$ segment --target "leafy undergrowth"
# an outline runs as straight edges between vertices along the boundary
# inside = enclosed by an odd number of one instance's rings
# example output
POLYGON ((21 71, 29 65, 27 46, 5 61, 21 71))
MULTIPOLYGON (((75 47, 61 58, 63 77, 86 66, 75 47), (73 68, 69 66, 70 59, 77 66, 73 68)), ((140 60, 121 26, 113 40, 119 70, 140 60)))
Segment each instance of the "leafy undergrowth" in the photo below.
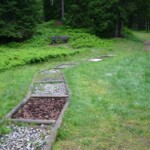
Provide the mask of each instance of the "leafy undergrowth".
POLYGON ((55 58, 64 57, 69 55, 73 55, 79 52, 77 51, 72 51, 65 48, 58 48, 48 49, 40 48, 42 49, 36 48, 30 48, 29 50, 25 49, 20 49, 20 48, 16 50, 16 49, 14 50, 10 48, 11 49, 3 49, 0 53, 1 53, 0 58, 0 71, 1 71, 12 68, 13 67, 19 66, 27 64, 31 64, 40 62, 49 61, 47 60, 55 58))
POLYGON ((103 40, 99 38, 94 35, 91 35, 87 30, 83 29, 73 29, 69 27, 65 26, 59 26, 55 24, 55 21, 51 21, 40 25, 38 26, 36 34, 31 39, 21 43, 12 43, 5 45, 1 45, 0 48, 0 71, 1 71, 12 68, 12 67, 41 62, 50 60, 50 59, 54 58, 63 57, 76 54, 77 53, 81 52, 85 48, 97 47, 103 48, 107 48, 111 47, 111 40, 103 40), (69 43, 67 44, 50 45, 51 41, 51 36, 61 36, 59 35, 64 35, 69 36, 69 43))
POLYGON ((55 21, 52 21, 48 22, 38 26, 37 33, 32 39, 33 40, 29 40, 29 43, 34 41, 34 45, 33 46, 37 45, 40 46, 44 46, 40 44, 43 43, 47 44, 51 43, 51 36, 62 36, 64 35, 69 36, 69 43, 68 45, 73 48, 77 48, 94 47, 107 47, 107 48, 112 45, 110 41, 101 39, 98 37, 89 33, 87 29, 73 29, 67 26, 62 26, 56 25, 55 21))

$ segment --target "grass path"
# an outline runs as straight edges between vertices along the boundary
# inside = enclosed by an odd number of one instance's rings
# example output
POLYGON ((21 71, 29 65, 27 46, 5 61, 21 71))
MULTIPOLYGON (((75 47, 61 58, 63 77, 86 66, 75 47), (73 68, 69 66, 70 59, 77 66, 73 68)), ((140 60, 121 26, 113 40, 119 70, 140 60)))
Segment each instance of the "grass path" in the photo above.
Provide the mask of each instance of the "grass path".
POLYGON ((114 47, 117 56, 116 57, 99 62, 93 63, 88 62, 80 65, 77 67, 66 70, 65 73, 70 88, 72 93, 71 103, 64 119, 63 124, 59 131, 57 140, 54 146, 53 150, 106 150, 106 149, 113 150, 127 149, 130 150, 149 150, 150 146, 150 98, 149 100, 150 94, 150 61, 149 63, 150 56, 149 52, 144 51, 144 46, 142 43, 123 40, 118 40, 114 47))

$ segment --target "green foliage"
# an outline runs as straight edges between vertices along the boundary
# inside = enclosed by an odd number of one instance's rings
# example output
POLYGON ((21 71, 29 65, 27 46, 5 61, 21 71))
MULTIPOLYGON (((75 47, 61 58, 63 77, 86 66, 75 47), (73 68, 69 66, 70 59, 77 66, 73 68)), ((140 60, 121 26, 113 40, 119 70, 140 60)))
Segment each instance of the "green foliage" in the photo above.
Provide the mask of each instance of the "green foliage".
POLYGON ((103 40, 96 36, 91 34, 90 33, 87 29, 72 29, 71 27, 67 26, 57 26, 54 20, 49 22, 45 23, 41 25, 39 25, 39 27, 37 31, 37 36, 33 37, 33 40, 35 40, 34 44, 38 44, 39 42, 41 43, 42 41, 48 44, 49 41, 51 36, 61 36, 65 35, 69 36, 69 41, 68 45, 74 48, 94 47, 105 47, 109 45, 105 40, 103 40))
POLYGON ((98 47, 105 48, 111 46, 110 42, 108 42, 88 33, 88 31, 84 29, 73 29, 69 27, 65 26, 56 26, 55 21, 51 21, 43 24, 39 25, 37 29, 37 33, 33 36, 33 38, 27 41, 20 43, 11 43, 6 45, 0 46, 0 54, 1 52, 0 59, 0 71, 8 69, 13 67, 22 65, 47 61, 50 59, 60 57, 64 57, 68 55, 72 55, 78 53, 79 51, 77 48, 83 48, 98 47), (57 36, 61 35, 65 35, 69 36, 69 43, 66 45, 60 45, 56 46, 50 45, 51 41, 50 37, 55 35, 57 36), (76 50, 71 49, 76 48, 76 50))
POLYGON ((127 28, 124 28, 123 33, 124 37, 127 39, 136 41, 140 42, 140 38, 139 40, 134 34, 133 31, 127 28))
POLYGON ((89 2, 89 13, 88 11, 89 16, 91 19, 89 23, 89 26, 90 28, 94 33, 95 34, 102 37, 110 37, 114 36, 115 33, 116 23, 118 17, 117 10, 117 6, 114 11, 114 8, 117 4, 115 0, 97 0, 89 2))
POLYGON ((0 4, 0 41, 4 42, 6 41, 10 41, 16 39, 22 39, 30 37, 33 34, 36 23, 38 13, 37 8, 37 1, 35 0, 29 0, 31 1, 26 0, 22 1, 23 0, 2 0, 0 4))
MULTIPOLYGON (((65 15, 64 22, 67 24, 72 26, 73 27, 78 28, 85 27, 89 29, 95 34, 100 37, 111 37, 115 35, 116 26, 118 22, 124 20, 125 16, 125 12, 123 7, 120 1, 112 0, 99 0, 89 1, 91 0, 82 1, 66 0, 65 3, 65 15)), ((55 5, 59 4, 57 0, 53 2, 55 4, 51 9, 54 11, 52 12, 56 12, 58 8, 60 8, 61 5, 55 5)), ((53 17, 53 15, 49 14, 49 16, 53 17)), ((48 3, 48 0, 44 0, 47 1, 48 3)), ((56 16, 55 13, 54 16, 56 16)))
MULTIPOLYGON (((123 29, 124 25, 126 25, 131 28, 132 27, 140 29, 145 29, 150 30, 150 21, 149 23, 150 17, 150 0, 125 0, 127 1, 121 0, 93 0, 95 1, 88 0, 84 1, 74 0, 65 0, 65 15, 64 22, 68 25, 70 25, 75 28, 81 28, 85 27, 89 29, 96 35, 100 37, 113 37, 111 36, 122 37, 123 35, 123 29)), ((54 0, 53 6, 52 3, 48 0, 44 0, 45 9, 46 21, 52 19, 56 19, 60 20, 61 8, 61 0, 54 0)))
POLYGON ((0 125, 0 134, 6 134, 10 133, 11 130, 8 128, 4 126, 0 125))
MULTIPOLYGON (((11 132, 11 129, 6 126, 9 122, 8 120, 2 120, 4 121, 0 123, 0 135, 5 134, 7 134, 11 132)), ((0 116, 0 118, 1 118, 1 117, 0 116)))
POLYGON ((64 125, 63 124, 62 128, 58 129, 58 131, 57 140, 62 139, 60 140, 65 140, 68 136, 68 131, 66 126, 64 125))
POLYGON ((142 0, 144 1, 139 0, 135 0, 134 2, 136 6, 136 10, 135 8, 134 13, 132 13, 131 12, 130 17, 134 19, 133 20, 131 24, 132 26, 130 27, 138 28, 136 29, 145 30, 145 28, 148 32, 150 29, 150 0, 142 0))
POLYGON ((44 17, 45 21, 49 21, 53 19, 55 19, 60 20, 61 18, 61 0, 52 0, 54 1, 50 0, 42 0, 43 2, 44 13, 44 17))
POLYGON ((44 16, 45 21, 49 21, 51 18, 51 8, 50 10, 51 5, 51 1, 49 0, 50 1, 46 0, 43 0, 44 16))
POLYGON ((30 48, 30 50, 26 49, 19 49, 15 50, 14 48, 7 48, 1 49, 1 54, 3 55, 0 55, 0 71, 12 68, 13 67, 28 64, 42 62, 49 60, 51 58, 64 57, 68 55, 74 54, 78 51, 71 51, 65 48, 51 48, 47 46, 47 48, 40 49, 36 48, 30 48))
POLYGON ((37 15, 37 23, 40 23, 44 21, 44 13, 43 4, 43 0, 36 0, 37 5, 36 3, 37 15))
POLYGON ((102 48, 106 47, 109 48, 110 45, 106 43, 109 43, 107 42, 103 40, 102 40, 96 36, 95 35, 91 35, 87 33, 81 33, 77 35, 72 38, 70 42, 71 42, 71 46, 73 46, 75 48, 90 47, 104 47, 102 48))

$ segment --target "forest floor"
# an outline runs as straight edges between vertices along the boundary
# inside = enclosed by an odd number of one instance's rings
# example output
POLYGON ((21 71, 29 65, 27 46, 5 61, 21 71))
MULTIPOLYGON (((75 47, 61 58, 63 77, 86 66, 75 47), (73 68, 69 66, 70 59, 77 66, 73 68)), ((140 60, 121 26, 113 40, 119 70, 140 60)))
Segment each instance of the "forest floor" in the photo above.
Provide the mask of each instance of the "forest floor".
MULTIPOLYGON (((0 73, 0 119, 11 110, 19 103, 20 103, 27 93, 30 84, 35 73, 40 70, 50 69, 59 64, 68 63, 78 63, 78 65, 64 70, 63 72, 68 83, 72 95, 69 107, 65 114, 62 126, 59 130, 56 142, 53 148, 55 150, 107 150, 105 149, 114 150, 119 149, 138 150, 148 150, 150 147, 150 112, 149 114, 150 106, 150 91, 149 93, 150 85, 150 52, 145 50, 144 41, 150 41, 150 33, 134 32, 134 36, 141 40, 133 39, 114 39, 108 40, 105 48, 93 47, 80 49, 82 52, 75 55, 70 55, 57 59, 53 59, 47 62, 39 64, 26 65, 9 69, 0 73), (94 58, 100 58, 105 55, 113 55, 115 56, 98 62, 90 62, 86 60, 94 58), (111 42, 111 46, 107 44, 111 42)), ((0 125, 0 133, 4 133, 7 132, 4 126, 0 125)), ((58 47, 59 51, 60 51, 69 45, 63 45, 58 47)), ((78 50, 75 47, 74 50, 78 50)))

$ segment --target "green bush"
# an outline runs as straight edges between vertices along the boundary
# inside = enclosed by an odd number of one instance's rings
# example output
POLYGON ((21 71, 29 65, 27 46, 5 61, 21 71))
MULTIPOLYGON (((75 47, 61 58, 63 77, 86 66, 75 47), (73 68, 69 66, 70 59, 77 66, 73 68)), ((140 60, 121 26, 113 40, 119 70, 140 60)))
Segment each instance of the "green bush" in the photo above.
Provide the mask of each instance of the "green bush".
POLYGON ((124 28, 123 33, 123 34, 125 38, 130 40, 137 41, 139 42, 140 40, 133 34, 132 30, 128 29, 129 28, 124 28))
POLYGON ((102 48, 109 47, 111 42, 108 43, 108 42, 99 38, 94 35, 91 35, 88 30, 84 29, 73 29, 67 26, 57 26, 55 25, 55 21, 51 21, 42 24, 38 26, 36 34, 34 35, 32 39, 26 41, 21 43, 15 43, 15 42, 0 46, 0 54, 1 52, 0 59, 0 71, 8 69, 13 67, 32 63, 36 63, 46 61, 52 58, 62 57, 65 56, 75 54, 80 51, 81 47, 82 49, 88 47, 88 48, 95 47, 100 47, 102 48), (51 41, 51 36, 61 36, 64 35, 69 36, 69 41, 67 45, 58 45, 54 46, 50 45, 51 41), (77 49, 72 49, 75 48, 77 49))
POLYGON ((3 50, 1 49, 2 56, 1 54, 0 56, 0 71, 12 68, 13 67, 28 64, 42 62, 46 61, 51 58, 57 58, 55 57, 65 56, 77 53, 77 51, 72 51, 68 49, 64 48, 50 48, 50 47, 46 49, 42 49, 30 48, 30 50, 23 49, 23 50, 20 49, 16 50, 13 48, 4 48, 3 50))
POLYGON ((50 38, 52 36, 59 36, 66 35, 70 37, 68 45, 72 47, 72 48, 76 48, 93 47, 106 47, 106 44, 108 47, 108 43, 104 40, 103 40, 96 36, 91 34, 90 33, 87 29, 73 29, 67 26, 56 26, 54 21, 50 21, 50 22, 45 23, 41 25, 39 25, 36 36, 34 36, 32 40, 37 41, 33 43, 39 46, 40 46, 42 42, 46 44, 47 44, 51 43, 50 38))
POLYGON ((32 0, 28 1, 24 0, 25 1, 17 0, 4 0, 0 2, 0 42, 3 43, 12 41, 16 40, 20 40, 28 38, 32 36, 34 32, 36 25, 39 16, 38 9, 38 4, 36 0, 32 0))

